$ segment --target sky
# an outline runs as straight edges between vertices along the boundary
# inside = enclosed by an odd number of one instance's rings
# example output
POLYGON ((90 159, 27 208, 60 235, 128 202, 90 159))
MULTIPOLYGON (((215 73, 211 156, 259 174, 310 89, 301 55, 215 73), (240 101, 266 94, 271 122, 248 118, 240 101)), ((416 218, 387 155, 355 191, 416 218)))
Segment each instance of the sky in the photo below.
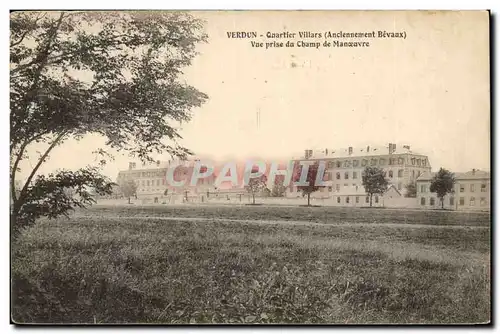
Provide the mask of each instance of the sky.
MULTIPOLYGON (((198 154, 222 160, 233 159, 242 160, 252 157, 281 160, 301 154, 307 148, 336 148, 386 145, 391 142, 411 146, 412 150, 428 156, 434 170, 444 167, 459 172, 474 169, 490 170, 489 39, 488 14, 483 12, 241 12, 194 12, 196 16, 205 20, 209 43, 198 45, 199 54, 185 71, 184 80, 209 96, 209 100, 194 112, 192 120, 182 126, 180 143, 198 154), (226 32, 254 32, 258 34, 307 31, 314 32, 364 32, 379 31, 406 32, 406 39, 394 38, 359 39, 370 42, 369 48, 253 48, 250 39, 230 39, 226 32)), ((79 142, 70 140, 56 149, 39 172, 46 173, 61 168, 73 169, 97 163, 91 151, 104 146, 104 140, 97 136, 88 136, 79 142)), ((118 171, 128 168, 128 157, 117 154, 114 162, 105 167, 104 173, 115 179, 118 171)), ((32 159, 24 162, 23 172, 36 163, 36 146, 30 149, 32 159)), ((259 36, 254 41, 273 41, 259 36)), ((158 156, 159 160, 168 160, 169 156, 158 156)), ((296 37, 293 41, 312 41, 296 37)), ((325 38, 313 40, 323 43, 325 38)))

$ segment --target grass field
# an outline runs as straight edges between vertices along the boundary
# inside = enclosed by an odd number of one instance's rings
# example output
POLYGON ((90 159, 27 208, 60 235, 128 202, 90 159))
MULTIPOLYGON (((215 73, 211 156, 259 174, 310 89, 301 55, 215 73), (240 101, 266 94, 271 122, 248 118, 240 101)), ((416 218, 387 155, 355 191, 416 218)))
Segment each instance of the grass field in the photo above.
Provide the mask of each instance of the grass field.
POLYGON ((141 207, 127 206, 120 208, 93 207, 68 219, 40 222, 12 244, 13 318, 16 322, 137 323, 482 323, 490 321, 490 216, 483 213, 434 212, 416 211, 412 212, 368 209, 242 206, 238 207, 141 207))

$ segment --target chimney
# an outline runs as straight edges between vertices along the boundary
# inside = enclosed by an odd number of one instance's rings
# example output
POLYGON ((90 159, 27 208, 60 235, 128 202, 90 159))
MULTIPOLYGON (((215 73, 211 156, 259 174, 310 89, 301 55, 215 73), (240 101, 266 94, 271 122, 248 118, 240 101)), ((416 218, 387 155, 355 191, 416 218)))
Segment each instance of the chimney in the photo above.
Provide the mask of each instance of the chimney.
POLYGON ((328 149, 325 149, 325 154, 327 157, 328 153, 328 149))
POLYGON ((366 152, 369 153, 370 151, 370 146, 367 146, 366 152))
POLYGON ((136 163, 134 162, 129 162, 129 170, 133 170, 136 166, 136 163))
POLYGON ((312 155, 312 150, 305 150, 305 154, 304 157, 305 159, 309 159, 312 155))
POLYGON ((476 169, 472 169, 472 175, 475 175, 476 169))
POLYGON ((350 148, 349 146, 348 151, 349 156, 351 156, 353 152, 353 148, 351 146, 350 148))
POLYGON ((160 165, 160 160, 157 160, 156 163, 157 167, 161 166, 160 165))

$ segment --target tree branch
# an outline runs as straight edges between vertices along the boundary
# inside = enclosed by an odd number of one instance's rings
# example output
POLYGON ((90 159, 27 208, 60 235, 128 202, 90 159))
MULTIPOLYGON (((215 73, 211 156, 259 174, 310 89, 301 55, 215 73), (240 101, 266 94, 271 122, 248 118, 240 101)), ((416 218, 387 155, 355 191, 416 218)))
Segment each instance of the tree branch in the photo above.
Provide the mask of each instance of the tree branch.
MULTIPOLYGON (((10 44, 10 47, 13 47, 19 45, 24 39, 27 35, 35 29, 26 29, 24 33, 23 33, 18 41, 10 44)), ((45 13, 40 16, 39 14, 35 20, 34 19, 33 26, 35 27, 39 20, 45 16, 45 13)))
POLYGON ((18 199, 15 203, 14 208, 15 210, 19 210, 19 209, 23 203, 28 187, 39 168, 42 164, 47 158, 49 154, 52 150, 62 139, 67 133, 68 132, 64 131, 62 133, 58 135, 47 149, 33 169, 28 178, 21 191, 18 199))

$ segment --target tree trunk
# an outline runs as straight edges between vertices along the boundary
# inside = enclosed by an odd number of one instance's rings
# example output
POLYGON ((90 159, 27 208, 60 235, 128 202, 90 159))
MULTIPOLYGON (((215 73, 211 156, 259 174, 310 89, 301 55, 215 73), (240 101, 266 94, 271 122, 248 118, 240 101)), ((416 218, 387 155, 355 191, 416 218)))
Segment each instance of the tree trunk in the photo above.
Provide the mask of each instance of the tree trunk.
POLYGON ((131 204, 131 198, 129 195, 128 200, 128 204, 131 204))
POLYGON ((252 193, 253 205, 255 205, 255 193, 252 193))
POLYGON ((307 194, 308 199, 308 203, 307 206, 310 206, 310 193, 307 194))
POLYGON ((373 194, 370 194, 370 207, 372 207, 372 198, 373 194))
POLYGON ((441 208, 444 209, 444 197, 442 197, 441 200, 441 208))

